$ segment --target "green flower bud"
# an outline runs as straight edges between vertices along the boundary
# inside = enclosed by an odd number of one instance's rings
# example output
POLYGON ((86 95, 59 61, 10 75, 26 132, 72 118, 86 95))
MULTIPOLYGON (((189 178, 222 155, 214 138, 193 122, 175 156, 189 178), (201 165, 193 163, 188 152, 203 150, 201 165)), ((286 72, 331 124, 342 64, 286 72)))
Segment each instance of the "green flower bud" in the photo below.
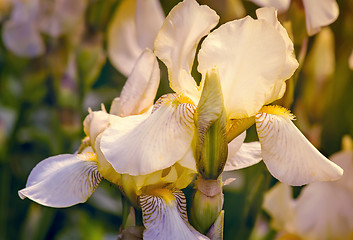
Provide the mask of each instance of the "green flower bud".
POLYGON ((193 226, 199 231, 204 234, 208 232, 211 227, 215 222, 219 216, 222 210, 223 202, 223 198, 221 180, 206 180, 201 177, 195 183, 197 187, 192 203, 190 215, 190 221, 193 226))
POLYGON ((194 137, 194 152, 197 168, 202 177, 206 179, 212 179, 216 180, 222 172, 227 159, 228 149, 226 133, 226 114, 224 106, 222 91, 219 78, 218 71, 214 68, 209 71, 206 76, 202 93, 194 118, 196 129, 194 137))

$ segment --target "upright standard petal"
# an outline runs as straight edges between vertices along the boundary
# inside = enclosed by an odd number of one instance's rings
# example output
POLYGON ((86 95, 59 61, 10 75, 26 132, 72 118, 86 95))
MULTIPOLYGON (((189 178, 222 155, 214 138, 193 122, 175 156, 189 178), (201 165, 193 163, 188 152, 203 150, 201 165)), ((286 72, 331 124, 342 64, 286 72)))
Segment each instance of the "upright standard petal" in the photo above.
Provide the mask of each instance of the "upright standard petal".
POLYGON ((65 154, 47 158, 36 165, 30 174, 27 181, 26 188, 19 191, 19 195, 23 199, 27 197, 41 205, 53 207, 68 207, 76 204, 85 202, 95 190, 102 178, 97 169, 97 164, 95 155, 92 151, 80 154, 65 154))
POLYGON ((109 57, 113 65, 123 74, 127 77, 131 72, 137 59, 145 48, 153 49, 153 42, 163 22, 164 14, 158 0, 151 0, 147 1, 143 0, 124 0, 118 8, 108 28, 108 42, 107 44, 109 57))
POLYGON ((155 52, 158 58, 159 58, 164 62, 168 69, 170 84, 171 88, 178 94, 184 94, 192 99, 197 105, 197 101, 200 95, 198 86, 191 75, 191 71, 197 46, 201 38, 207 34, 218 23, 219 17, 215 12, 207 6, 201 6, 194 0, 186 0, 174 7, 170 12, 157 36, 155 43, 155 52))
POLYGON ((143 239, 150 240, 178 239, 181 240, 207 240, 209 238, 196 231, 188 222, 186 206, 186 200, 182 191, 176 191, 172 192, 166 189, 157 189, 150 194, 152 195, 140 195, 140 203, 143 215, 143 222, 146 229, 143 234, 143 239))
MULTIPOLYGON (((288 54, 293 55, 293 53, 289 53, 287 49, 287 43, 278 29, 273 23, 263 19, 255 20, 248 16, 242 19, 226 23, 208 35, 202 44, 198 57, 199 63, 198 70, 204 77, 209 68, 216 66, 219 70, 225 106, 229 118, 241 118, 254 116, 265 103, 271 102, 281 97, 284 93, 283 89, 285 79, 290 77, 289 70, 287 64, 288 54), (283 69, 286 69, 287 74, 283 74, 283 69)), ((292 66, 291 72, 293 73, 296 67, 292 66)))
POLYGON ((338 17, 339 13, 339 9, 336 0, 303 0, 304 9, 305 9, 306 26, 309 36, 312 36, 320 31, 321 27, 329 25, 335 21, 338 17))
POLYGON ((147 111, 152 107, 160 81, 160 72, 158 62, 155 56, 151 50, 145 49, 137 61, 129 77, 122 90, 120 97, 115 99, 114 100, 111 107, 110 113, 123 117, 131 115, 141 114, 147 111))
POLYGON ((273 7, 278 10, 279 13, 282 13, 287 11, 290 5, 291 1, 292 0, 249 0, 252 2, 258 5, 258 6, 265 7, 273 7))
POLYGON ((100 144, 101 150, 108 162, 110 162, 116 171, 121 174, 138 175, 143 175, 167 168, 183 158, 190 148, 194 130, 193 121, 194 105, 187 103, 183 103, 179 98, 174 95, 167 95, 162 101, 158 102, 155 110, 146 120, 144 116, 137 115, 119 118, 108 129, 104 131, 100 144))
MULTIPOLYGON (((277 18, 277 11, 276 11, 272 8, 261 8, 256 10, 256 14, 258 18, 266 21, 272 25, 278 32, 282 37, 285 43, 286 49, 286 61, 282 70, 282 71, 279 76, 280 78, 287 79, 291 77, 294 73, 297 68, 298 68, 299 64, 295 57, 294 52, 294 47, 293 43, 288 34, 286 30, 280 23, 277 18)), ((279 85, 279 90, 285 91, 285 87, 283 90, 284 83, 283 86, 279 85)), ((284 91, 283 93, 279 92, 281 93, 274 93, 279 95, 283 95, 284 91)))
POLYGON ((286 109, 276 106, 269 106, 263 108, 256 116, 256 126, 262 150, 262 157, 268 169, 274 177, 287 184, 296 186, 305 184, 316 181, 331 181, 339 179, 343 175, 343 170, 320 153, 305 137, 292 122, 293 116, 286 109))

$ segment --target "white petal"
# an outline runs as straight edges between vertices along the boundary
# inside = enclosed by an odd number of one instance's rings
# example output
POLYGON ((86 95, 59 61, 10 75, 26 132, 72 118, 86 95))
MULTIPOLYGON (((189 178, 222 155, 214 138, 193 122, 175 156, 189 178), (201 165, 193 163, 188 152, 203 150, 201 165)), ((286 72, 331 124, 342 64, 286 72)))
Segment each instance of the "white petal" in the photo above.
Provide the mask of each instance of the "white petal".
POLYGON ((236 151, 234 152, 232 148, 232 143, 234 140, 232 142, 228 144, 229 151, 228 154, 228 159, 224 169, 224 171, 230 171, 245 168, 253 165, 256 164, 262 160, 261 150, 261 146, 259 142, 257 142, 243 143, 240 148, 236 151))
MULTIPOLYGON (((198 70, 204 77, 207 70, 217 65, 219 70, 226 111, 230 118, 238 118, 249 117, 255 115, 265 103, 271 102, 283 96, 283 88, 285 79, 290 77, 287 59, 294 54, 289 53, 287 47, 287 42, 284 40, 283 35, 270 21, 262 19, 255 20, 248 16, 242 19, 226 23, 221 26, 208 35, 202 44, 198 57, 199 63, 198 70), (286 75, 282 69, 286 69, 286 75)), ((291 66, 291 72, 294 72, 296 66, 291 66)))
POLYGON ((90 113, 85 118, 83 123, 84 127, 84 131, 89 138, 90 138, 91 146, 95 147, 95 142, 98 135, 104 131, 109 125, 109 122, 110 116, 107 112, 103 111, 90 111, 90 113))
POLYGON ((278 10, 278 12, 282 13, 287 11, 290 5, 291 1, 292 0, 248 0, 256 4, 261 7, 273 7, 278 10))
POLYGON ((330 181, 339 179, 342 176, 343 170, 335 164, 322 155, 304 136, 296 127, 288 116, 270 114, 263 112, 261 112, 256 115, 256 126, 262 149, 262 157, 268 169, 274 177, 285 183, 292 185, 301 185, 316 181, 330 181))
POLYGON ((152 107, 160 81, 160 72, 158 62, 155 56, 151 50, 145 49, 137 61, 129 77, 122 90, 119 100, 113 101, 110 113, 115 114, 122 117, 132 115, 139 114, 147 111, 152 107))
POLYGON ((331 160, 338 165, 344 170, 343 176, 337 181, 336 180, 336 184, 342 186, 347 189, 353 193, 353 150, 348 150, 350 151, 342 151, 335 154, 330 157, 330 161, 331 160))
POLYGON ((172 96, 167 96, 165 102, 146 119, 139 115, 120 118, 114 123, 103 133, 100 145, 104 155, 118 173, 134 175, 143 175, 167 168, 182 159, 191 146, 194 128, 193 121, 193 114, 195 106, 185 103, 178 103, 176 97, 172 96))
POLYGON ((163 240, 167 239, 190 240, 194 239, 203 240, 210 239, 198 232, 187 222, 186 201, 184 194, 180 191, 175 191, 173 195, 167 199, 163 196, 158 196, 144 195, 140 196, 140 203, 143 214, 143 222, 146 229, 143 234, 143 239, 148 240, 163 240))
POLYGON ((321 27, 326 26, 334 22, 337 18, 339 14, 339 9, 336 0, 303 0, 304 10, 305 8, 306 25, 307 31, 310 37, 320 31, 321 27))
POLYGON ((201 38, 210 32, 209 31, 215 27, 219 19, 218 15, 211 9, 207 6, 201 6, 194 0, 185 0, 185 1, 175 6, 170 12, 157 36, 155 43, 155 52, 158 58, 159 58, 164 62, 168 69, 169 78, 171 87, 175 92, 179 94, 183 93, 194 100, 195 96, 199 95, 196 83, 190 74, 195 55, 196 48, 201 38))
POLYGON ((153 42, 163 22, 164 15, 158 0, 143 1, 139 0, 124 0, 118 8, 108 28, 108 39, 107 45, 109 58, 114 66, 122 73, 126 76, 128 76, 132 70, 135 63, 142 51, 146 48, 153 49, 153 42))
POLYGON ((304 239, 337 239, 342 240, 351 238, 353 230, 353 196, 351 192, 339 187, 333 182, 317 182, 307 185, 298 197, 295 208, 296 216, 296 226, 297 230, 304 239))
POLYGON ((294 229, 293 225, 294 217, 294 202, 292 198, 292 191, 291 187, 283 183, 278 183, 268 191, 264 196, 263 208, 271 215, 272 219, 271 224, 276 230, 280 230, 288 232, 292 232, 294 229))
POLYGON ((85 202, 95 190, 101 180, 101 176, 97 169, 97 163, 91 159, 94 158, 94 153, 90 152, 91 153, 75 154, 65 154, 47 158, 36 165, 31 172, 27 181, 26 188, 19 191, 19 195, 23 199, 27 197, 36 202, 43 205, 53 207, 68 207, 76 204, 85 202))
POLYGON ((155 39, 165 19, 165 15, 161 6, 159 0, 151 0, 147 1, 143 0, 136 0, 136 26, 137 40, 140 46, 149 48, 153 49, 155 39))
MULTIPOLYGON (((289 78, 293 75, 299 64, 294 55, 294 46, 292 40, 290 39, 286 30, 280 23, 277 18, 277 12, 272 8, 261 8, 256 10, 256 14, 258 18, 258 19, 262 19, 266 21, 276 28, 276 29, 281 36, 285 43, 286 47, 286 61, 279 77, 284 79, 288 79, 289 78)), ((280 89, 284 87, 280 86, 279 86, 280 89)), ((281 95, 280 93, 277 94, 281 95)))

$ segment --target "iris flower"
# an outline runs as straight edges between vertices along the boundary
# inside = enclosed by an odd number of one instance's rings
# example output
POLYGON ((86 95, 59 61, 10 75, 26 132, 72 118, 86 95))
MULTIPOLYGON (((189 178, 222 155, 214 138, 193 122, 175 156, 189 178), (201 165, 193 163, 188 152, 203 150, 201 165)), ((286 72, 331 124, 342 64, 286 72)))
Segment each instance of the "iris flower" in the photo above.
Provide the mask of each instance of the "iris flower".
MULTIPOLYGON (((337 18, 339 14, 339 9, 336 0, 301 0, 304 6, 306 22, 306 28, 309 36, 312 36, 320 31, 321 27, 329 25, 334 22, 337 18)), ((287 11, 290 5, 291 0, 249 0, 262 7, 275 7, 279 12, 283 12, 287 11)))
POLYGON ((53 207, 67 207, 86 201, 95 190, 102 178, 104 178, 119 186, 121 182, 121 177, 104 158, 100 151, 99 145, 102 132, 119 116, 134 115, 138 117, 143 117, 148 114, 152 106, 159 83, 159 70, 158 63, 153 53, 149 50, 145 50, 141 55, 136 64, 122 91, 120 97, 113 102, 109 115, 103 107, 101 111, 91 111, 84 121, 84 129, 86 136, 83 140, 81 146, 75 154, 63 154, 47 158, 37 164, 31 172, 27 181, 26 187, 18 192, 21 198, 27 197, 43 205, 53 207), (137 92, 134 90, 136 85, 144 87, 137 92), (130 104, 124 104, 127 100, 130 104), (144 73, 141 75, 142 68, 144 73))
POLYGON ((279 235, 284 239, 308 239, 312 240, 327 239, 351 239, 353 235, 353 178, 353 152, 346 150, 335 154, 331 157, 332 161, 341 166, 345 172, 340 180, 332 182, 318 182, 309 184, 304 187, 298 198, 293 199, 290 186, 280 183, 276 185, 265 195, 264 204, 264 209, 272 216, 272 227, 279 231, 279 235))
MULTIPOLYGON (((133 116, 122 118, 112 124, 103 132, 100 143, 100 148, 105 158, 119 174, 126 176, 126 185, 134 179, 144 179, 161 171, 170 172, 170 168, 176 168, 176 179, 181 179, 181 169, 196 172, 195 161, 192 151, 192 140, 195 129, 193 118, 202 90, 207 73, 212 69, 218 69, 230 131, 237 127, 234 122, 246 120, 256 121, 262 149, 262 156, 271 173, 282 181, 295 185, 301 185, 312 181, 337 179, 342 174, 341 169, 321 155, 305 138, 291 121, 293 116, 280 107, 262 107, 283 96, 285 89, 285 80, 291 77, 298 65, 293 53, 293 45, 285 30, 278 21, 274 9, 266 8, 257 10, 258 20, 247 17, 224 24, 209 34, 212 29, 217 25, 219 18, 213 10, 206 6, 201 6, 193 0, 186 0, 174 7, 166 18, 154 42, 154 53, 167 65, 170 84, 175 93, 163 96, 157 101, 151 114, 146 119, 133 116), (192 67, 198 43, 206 34, 198 55, 198 70, 202 75, 201 85, 197 84, 191 74, 192 67)), ((141 180, 142 184, 138 188, 131 191, 131 199, 141 204, 144 215, 147 210, 155 214, 154 220, 162 226, 169 226, 170 218, 175 218, 175 215, 160 216, 156 213, 163 212, 173 213, 166 197, 155 190, 161 189, 169 194, 187 185, 187 180, 178 185, 162 182, 152 184, 145 180, 141 180), (141 196, 149 196, 156 202, 148 208, 143 207, 141 196)), ((244 167, 258 162, 262 158, 252 158, 250 150, 242 152, 247 156, 240 165, 244 167)), ((164 236, 166 228, 151 224, 146 226, 146 232, 159 232, 164 236)), ((231 168, 238 168, 240 162, 230 163, 231 168)), ((237 151, 241 144, 237 144, 237 151)))

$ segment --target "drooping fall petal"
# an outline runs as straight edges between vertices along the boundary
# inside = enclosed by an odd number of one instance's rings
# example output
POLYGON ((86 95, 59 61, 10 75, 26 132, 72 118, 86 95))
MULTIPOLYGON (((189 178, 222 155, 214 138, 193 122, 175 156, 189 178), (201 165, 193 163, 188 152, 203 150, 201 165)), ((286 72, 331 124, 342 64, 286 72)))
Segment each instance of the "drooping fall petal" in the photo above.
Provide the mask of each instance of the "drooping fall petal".
POLYGON ((164 62, 168 69, 169 79, 171 88, 178 94, 184 94, 192 99, 197 105, 197 100, 200 95, 198 87, 190 73, 194 59, 197 46, 201 38, 207 34, 218 23, 219 17, 212 9, 205 5, 201 6, 194 0, 185 0, 174 7, 166 18, 161 30, 158 34, 155 43, 155 52, 158 58, 159 58, 164 62))
POLYGON ((117 118, 115 122, 103 133, 100 145, 102 152, 107 160, 114 168, 118 173, 134 175, 134 176, 148 174, 171 166, 178 161, 181 160, 190 148, 194 130, 193 121, 193 113, 196 107, 192 104, 179 102, 175 95, 168 95, 156 105, 158 105, 151 115, 147 118, 143 115, 138 115, 121 118, 117 118))
POLYGON ((97 163, 93 152, 87 152, 80 154, 64 154, 50 157, 42 161, 34 167, 27 180, 26 188, 19 191, 19 195, 23 199, 27 197, 36 202, 42 205, 53 207, 68 207, 76 204, 85 202, 95 190, 102 178, 97 169, 97 163))
POLYGON ((184 194, 180 191, 174 191, 173 194, 170 190, 164 189, 160 189, 158 193, 154 192, 154 195, 140 195, 140 203, 143 214, 143 222, 146 229, 143 234, 143 238, 147 240, 161 240, 168 239, 191 240, 193 239, 198 240, 207 240, 209 238, 196 231, 188 222, 186 207, 186 200, 184 194))
POLYGON ((263 161, 272 175, 281 181, 290 185, 301 185, 316 181, 331 181, 339 179, 343 175, 343 170, 320 153, 305 137, 291 121, 293 117, 290 113, 283 108, 271 106, 263 109, 256 116, 256 127, 261 145, 263 161))

